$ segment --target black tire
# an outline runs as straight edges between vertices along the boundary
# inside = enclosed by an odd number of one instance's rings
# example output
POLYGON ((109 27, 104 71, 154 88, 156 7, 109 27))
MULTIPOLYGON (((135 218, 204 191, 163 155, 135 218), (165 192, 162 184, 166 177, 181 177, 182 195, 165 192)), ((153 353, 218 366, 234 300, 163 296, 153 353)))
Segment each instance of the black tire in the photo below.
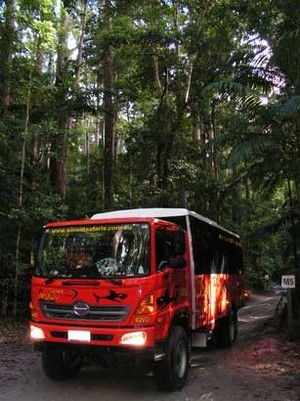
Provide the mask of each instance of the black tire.
POLYGON ((181 389, 184 386, 187 379, 189 368, 189 344, 187 335, 184 329, 180 326, 172 326, 169 336, 167 346, 167 353, 166 358, 161 361, 156 363, 155 368, 155 376, 157 384, 160 390, 169 391, 173 391, 181 389))
POLYGON ((82 363, 82 360, 78 353, 60 348, 55 346, 47 346, 42 352, 42 364, 43 370, 47 377, 51 379, 56 381, 60 381, 68 379, 74 377, 78 375, 80 371, 82 363))
POLYGON ((216 337, 217 345, 223 348, 230 347, 236 342, 238 331, 238 329, 237 314, 231 309, 228 314, 228 315, 220 319, 217 324, 216 331, 216 337))

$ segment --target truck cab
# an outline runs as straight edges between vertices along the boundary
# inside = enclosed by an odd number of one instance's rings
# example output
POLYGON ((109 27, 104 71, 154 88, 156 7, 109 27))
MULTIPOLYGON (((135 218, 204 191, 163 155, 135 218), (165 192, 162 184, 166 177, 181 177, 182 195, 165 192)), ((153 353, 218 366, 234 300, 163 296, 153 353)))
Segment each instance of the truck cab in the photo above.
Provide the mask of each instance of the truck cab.
POLYGON ((163 363, 167 354, 167 340, 172 326, 176 325, 184 343, 179 355, 182 360, 179 373, 168 387, 178 387, 185 380, 188 368, 188 331, 190 315, 189 291, 187 274, 189 260, 186 244, 187 239, 185 231, 175 223, 153 218, 127 218, 95 219, 49 223, 44 227, 36 262, 36 272, 32 279, 31 324, 31 337, 34 341, 35 348, 41 350, 44 371, 51 379, 61 379, 79 372, 84 356, 92 354, 107 365, 113 365, 113 361, 118 357, 156 362, 156 371, 163 363), (72 364, 67 363, 71 358, 72 364))

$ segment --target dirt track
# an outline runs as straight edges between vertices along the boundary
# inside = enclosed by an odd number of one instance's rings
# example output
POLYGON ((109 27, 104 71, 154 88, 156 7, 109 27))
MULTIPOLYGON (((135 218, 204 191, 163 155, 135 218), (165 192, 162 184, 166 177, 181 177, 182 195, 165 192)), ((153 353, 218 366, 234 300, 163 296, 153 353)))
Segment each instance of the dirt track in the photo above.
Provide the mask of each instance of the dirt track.
POLYGON ((257 401, 261 400, 276 401, 300 401, 300 344, 288 342, 284 333, 278 329, 278 320, 274 319, 277 297, 252 295, 250 302, 239 313, 239 337, 238 344, 230 350, 201 350, 193 353, 189 378, 183 390, 173 393, 163 393, 157 390, 153 377, 149 376, 138 380, 130 374, 120 376, 102 370, 96 366, 91 366, 84 369, 78 378, 67 382, 52 382, 44 376, 40 364, 40 354, 32 351, 32 347, 28 340, 21 341, 26 335, 24 328, 12 333, 7 331, 0 332, 0 401, 80 401, 85 400, 136 401, 152 401, 156 400, 171 401, 257 401))

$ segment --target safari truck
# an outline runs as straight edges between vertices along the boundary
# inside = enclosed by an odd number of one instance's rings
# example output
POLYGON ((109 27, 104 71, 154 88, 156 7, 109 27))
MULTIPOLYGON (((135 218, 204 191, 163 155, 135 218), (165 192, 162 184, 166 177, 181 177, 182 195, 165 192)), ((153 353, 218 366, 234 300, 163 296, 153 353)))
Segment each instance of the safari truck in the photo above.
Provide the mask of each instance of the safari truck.
POLYGON ((36 269, 32 279, 30 336, 36 350, 41 351, 42 366, 45 374, 53 380, 62 380, 76 376, 86 361, 97 361, 105 367, 115 369, 125 363, 131 363, 140 369, 148 367, 154 374, 159 388, 168 391, 178 390, 184 386, 188 377, 190 353, 193 347, 205 347, 210 340, 223 347, 232 347, 237 335, 237 312, 242 300, 244 288, 244 277, 242 271, 242 250, 240 237, 209 219, 183 208, 149 208, 116 211, 96 214, 89 219, 72 221, 50 222, 44 226, 36 259, 36 269))

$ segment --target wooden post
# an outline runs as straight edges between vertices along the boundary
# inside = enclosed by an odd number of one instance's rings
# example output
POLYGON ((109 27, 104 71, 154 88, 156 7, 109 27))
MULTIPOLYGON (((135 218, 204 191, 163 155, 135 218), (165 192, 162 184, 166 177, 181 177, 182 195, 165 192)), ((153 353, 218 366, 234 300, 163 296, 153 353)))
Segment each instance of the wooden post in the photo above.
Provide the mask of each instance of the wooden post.
POLYGON ((296 282, 295 275, 283 275, 281 278, 281 284, 282 288, 287 290, 287 302, 288 324, 288 328, 289 336, 290 340, 293 340, 295 335, 294 330, 294 326, 295 326, 294 322, 293 309, 293 299, 292 294, 293 296, 292 290, 296 288, 296 282))
POLYGON ((288 322, 288 327, 289 339, 292 340, 294 336, 294 325, 293 308, 292 293, 292 289, 290 288, 288 289, 287 290, 287 304, 288 322))

